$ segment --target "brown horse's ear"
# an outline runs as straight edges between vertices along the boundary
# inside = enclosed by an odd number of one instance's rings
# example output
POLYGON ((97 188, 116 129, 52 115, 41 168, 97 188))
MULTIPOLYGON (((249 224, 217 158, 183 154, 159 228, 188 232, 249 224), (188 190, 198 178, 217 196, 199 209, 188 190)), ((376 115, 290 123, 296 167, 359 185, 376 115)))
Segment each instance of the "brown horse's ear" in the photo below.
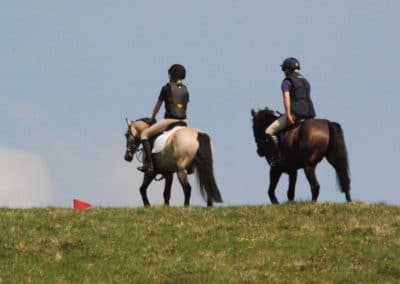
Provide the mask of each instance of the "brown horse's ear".
POLYGON ((131 121, 127 118, 126 117, 126 122, 129 127, 132 123, 132 121, 131 121))
POLYGON ((251 114, 254 118, 256 115, 256 111, 255 113, 254 109, 251 109, 251 114))

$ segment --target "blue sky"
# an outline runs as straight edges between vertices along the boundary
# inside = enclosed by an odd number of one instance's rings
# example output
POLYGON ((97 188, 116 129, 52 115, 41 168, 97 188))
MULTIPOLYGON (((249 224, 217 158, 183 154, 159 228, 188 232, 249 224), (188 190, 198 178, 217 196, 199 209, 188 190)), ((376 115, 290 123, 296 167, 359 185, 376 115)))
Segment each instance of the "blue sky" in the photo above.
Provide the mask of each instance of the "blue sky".
MULTIPOLYGON (((72 206, 72 198, 81 198, 97 206, 142 206, 138 190, 142 177, 136 170, 137 163, 129 164, 123 160, 124 148, 125 116, 133 119, 150 115, 162 85, 167 81, 167 69, 171 64, 180 63, 187 67, 187 85, 190 91, 189 119, 192 126, 201 128, 210 134, 214 144, 216 177, 226 205, 257 205, 270 203, 267 197, 268 171, 265 161, 257 156, 251 128, 250 109, 272 108, 283 111, 280 84, 283 76, 280 67, 282 60, 292 55, 300 59, 303 73, 312 84, 312 95, 318 116, 339 122, 344 129, 350 160, 353 199, 370 203, 382 202, 400 204, 400 191, 397 178, 400 155, 399 142, 400 134, 396 109, 400 102, 396 87, 400 45, 398 34, 400 1, 237 1, 40 1, 1 1, 0 6, 1 29, 0 68, 0 206, 19 207, 44 206, 72 206)), ((346 198, 338 191, 333 170, 325 160, 316 170, 321 185, 320 202, 343 202, 346 198)), ((309 200, 312 195, 303 174, 299 173, 295 200, 309 200)), ((150 185, 150 201, 156 204, 162 201, 162 182, 150 185)), ((183 192, 175 180, 171 202, 177 206, 183 203, 183 192)), ((283 175, 277 189, 279 201, 286 201, 287 178, 283 175)), ((204 205, 195 186, 192 204, 204 205)))

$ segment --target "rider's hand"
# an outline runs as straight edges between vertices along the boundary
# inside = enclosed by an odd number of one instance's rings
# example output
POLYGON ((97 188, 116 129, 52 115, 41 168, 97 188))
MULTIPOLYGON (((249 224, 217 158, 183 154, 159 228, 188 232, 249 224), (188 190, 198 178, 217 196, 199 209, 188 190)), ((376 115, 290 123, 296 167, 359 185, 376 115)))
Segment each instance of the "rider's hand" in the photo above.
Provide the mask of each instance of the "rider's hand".
POLYGON ((293 124, 295 122, 293 116, 291 114, 287 114, 286 117, 289 124, 293 124))
POLYGON ((154 125, 152 124, 156 123, 156 119, 155 118, 151 118, 150 123, 150 125, 154 125))

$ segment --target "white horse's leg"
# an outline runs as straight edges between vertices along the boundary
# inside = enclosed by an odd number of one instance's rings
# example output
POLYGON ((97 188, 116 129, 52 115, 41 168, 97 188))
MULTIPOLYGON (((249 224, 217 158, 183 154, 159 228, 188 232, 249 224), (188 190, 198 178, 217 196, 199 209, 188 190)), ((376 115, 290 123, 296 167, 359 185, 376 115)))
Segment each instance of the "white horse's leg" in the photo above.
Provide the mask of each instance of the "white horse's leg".
POLYGON ((152 181, 156 175, 157 174, 153 171, 154 172, 149 172, 145 173, 142 184, 140 188, 140 191, 145 208, 146 207, 150 206, 150 204, 147 195, 147 189, 149 185, 152 181))
POLYGON ((171 191, 171 187, 173 179, 173 173, 167 173, 169 174, 164 174, 165 181, 164 194, 164 205, 166 205, 168 206, 170 202, 171 191))
POLYGON ((182 186, 184 193, 185 200, 184 201, 184 206, 189 206, 190 202, 191 190, 191 186, 188 181, 187 175, 187 171, 185 170, 180 170, 177 172, 178 178, 182 186))

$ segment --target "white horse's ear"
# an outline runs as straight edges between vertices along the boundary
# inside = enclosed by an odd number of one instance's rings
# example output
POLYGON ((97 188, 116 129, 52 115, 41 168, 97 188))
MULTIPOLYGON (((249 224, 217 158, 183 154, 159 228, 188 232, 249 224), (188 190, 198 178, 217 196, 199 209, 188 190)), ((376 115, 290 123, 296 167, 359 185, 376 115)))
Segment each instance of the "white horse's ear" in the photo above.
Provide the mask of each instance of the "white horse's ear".
POLYGON ((132 121, 127 118, 126 117, 126 122, 129 127, 132 123, 132 121))

